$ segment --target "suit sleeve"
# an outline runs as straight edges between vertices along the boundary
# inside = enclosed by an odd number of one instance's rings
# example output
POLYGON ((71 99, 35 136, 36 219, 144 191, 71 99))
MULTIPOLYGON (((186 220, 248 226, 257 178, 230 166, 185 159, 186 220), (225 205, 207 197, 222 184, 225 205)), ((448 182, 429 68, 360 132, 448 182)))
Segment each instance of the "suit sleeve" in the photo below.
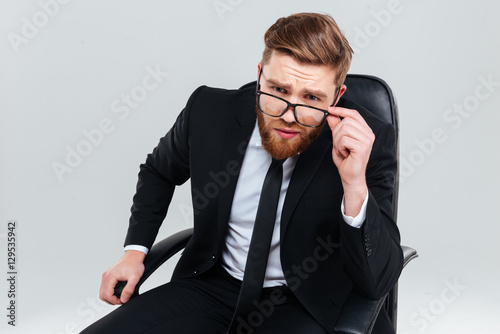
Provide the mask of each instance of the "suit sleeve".
POLYGON ((147 157, 145 163, 140 166, 138 181, 131 211, 129 226, 124 245, 140 245, 150 249, 153 244, 159 229, 165 217, 176 186, 182 184, 190 178, 189 156, 189 122, 190 108, 199 92, 204 87, 200 87, 192 94, 185 108, 180 114, 170 131, 160 140, 158 145, 147 157))
POLYGON ((354 284, 355 288, 364 295, 370 298, 377 299, 381 298, 390 291, 397 281, 402 270, 403 262, 403 256, 400 244, 400 234, 393 217, 393 204, 394 189, 397 167, 397 153, 394 127, 389 124, 382 126, 376 136, 366 174, 369 195, 366 212, 366 219, 361 228, 355 228, 345 223, 341 225, 341 254, 345 269, 354 284))

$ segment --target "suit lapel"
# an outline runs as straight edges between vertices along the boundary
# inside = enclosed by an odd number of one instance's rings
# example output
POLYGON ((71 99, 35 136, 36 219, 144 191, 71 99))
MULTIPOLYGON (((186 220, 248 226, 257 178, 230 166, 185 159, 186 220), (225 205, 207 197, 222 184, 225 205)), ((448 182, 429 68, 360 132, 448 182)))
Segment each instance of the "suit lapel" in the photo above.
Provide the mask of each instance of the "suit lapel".
POLYGON ((236 122, 232 122, 226 129, 223 151, 223 158, 219 167, 221 171, 227 171, 230 178, 227 186, 221 188, 218 206, 218 230, 219 240, 224 240, 225 233, 227 232, 227 224, 230 215, 232 203, 237 182, 240 172, 243 160, 256 120, 254 95, 242 106, 233 106, 241 110, 235 110, 235 118, 236 122))
POLYGON ((280 236, 283 241, 283 239, 290 219, 298 203, 307 187, 316 173, 320 165, 326 154, 331 154, 331 133, 328 129, 324 129, 321 134, 311 145, 305 152, 301 153, 298 159, 291 178, 283 207, 281 219, 280 236))

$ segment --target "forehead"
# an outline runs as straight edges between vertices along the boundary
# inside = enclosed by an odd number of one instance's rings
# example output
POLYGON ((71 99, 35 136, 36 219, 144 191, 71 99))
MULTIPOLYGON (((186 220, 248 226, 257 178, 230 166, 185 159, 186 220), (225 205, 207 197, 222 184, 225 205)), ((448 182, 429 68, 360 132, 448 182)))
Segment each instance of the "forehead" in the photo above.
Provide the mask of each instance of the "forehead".
POLYGON ((294 58, 286 54, 274 51, 271 56, 263 68, 263 73, 266 78, 299 88, 306 86, 313 88, 321 88, 327 90, 333 89, 335 86, 336 73, 334 69, 326 65, 314 65, 297 62, 294 58))

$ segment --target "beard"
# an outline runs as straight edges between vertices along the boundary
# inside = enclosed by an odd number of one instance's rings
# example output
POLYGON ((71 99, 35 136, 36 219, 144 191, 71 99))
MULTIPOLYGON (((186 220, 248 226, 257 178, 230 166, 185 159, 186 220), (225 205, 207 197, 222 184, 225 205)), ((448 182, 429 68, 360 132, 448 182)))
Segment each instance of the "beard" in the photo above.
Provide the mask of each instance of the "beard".
POLYGON ((304 126, 302 126, 297 123, 290 123, 286 122, 280 118, 274 118, 264 115, 257 107, 256 109, 258 125, 263 147, 274 159, 281 160, 291 157, 305 151, 320 134, 324 125, 324 123, 319 127, 309 130, 304 126), (286 139, 282 138, 276 134, 274 128, 280 128, 283 127, 287 127, 300 133, 290 139, 286 139), (269 119, 266 124, 265 116, 269 119))

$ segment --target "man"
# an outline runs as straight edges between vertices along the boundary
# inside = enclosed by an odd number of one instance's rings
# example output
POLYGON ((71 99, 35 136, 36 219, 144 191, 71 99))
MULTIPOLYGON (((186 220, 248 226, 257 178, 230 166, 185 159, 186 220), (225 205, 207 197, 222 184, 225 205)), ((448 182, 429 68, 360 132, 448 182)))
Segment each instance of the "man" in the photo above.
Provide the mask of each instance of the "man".
MULTIPOLYGON (((359 106, 341 98, 347 88, 343 83, 351 61, 352 50, 333 19, 326 15, 303 13, 279 19, 266 33, 263 58, 257 69, 258 85, 247 85, 238 90, 225 90, 202 87, 195 91, 173 126, 141 167, 129 228, 125 243, 126 254, 103 275, 100 298, 110 304, 122 306, 84 331, 84 333, 306 333, 311 334, 330 333, 349 292, 354 288, 370 298, 380 298, 393 287, 402 269, 402 254, 398 229, 392 219, 391 199, 396 168, 394 129, 359 106), (194 234, 184 251, 170 282, 128 301, 144 270, 143 261, 165 216, 175 187, 191 178, 194 215, 194 234), (279 172, 275 204, 260 209, 261 202, 270 202, 267 186, 276 182, 265 174, 268 168, 279 172), (268 215, 273 209, 271 230, 260 235, 261 215, 268 215), (117 281, 128 281, 120 299, 112 294, 117 281), (256 280, 257 298, 248 300, 245 295, 256 280), (249 278, 262 267, 262 280, 249 278)), ((374 333, 393 333, 385 312, 381 312, 374 333)))

